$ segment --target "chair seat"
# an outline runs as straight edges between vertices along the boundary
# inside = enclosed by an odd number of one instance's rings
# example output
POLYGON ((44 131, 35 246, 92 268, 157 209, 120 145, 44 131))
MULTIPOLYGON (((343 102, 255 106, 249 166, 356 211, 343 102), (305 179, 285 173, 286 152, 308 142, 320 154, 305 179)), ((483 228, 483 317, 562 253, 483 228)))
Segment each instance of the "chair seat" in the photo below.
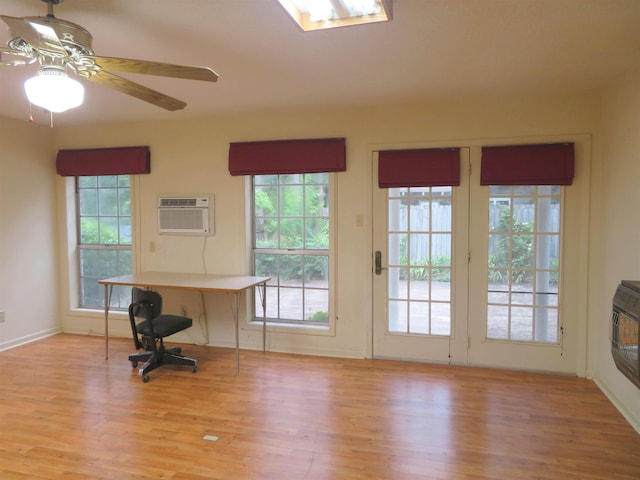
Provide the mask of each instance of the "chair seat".
MULTIPOLYGON (((192 319, 190 318, 176 315, 166 314, 162 314, 153 320, 153 327, 156 338, 161 338, 169 336, 192 326, 192 319)), ((138 323, 136 328, 140 334, 147 336, 151 336, 151 333, 148 320, 143 320, 142 322, 138 323)))

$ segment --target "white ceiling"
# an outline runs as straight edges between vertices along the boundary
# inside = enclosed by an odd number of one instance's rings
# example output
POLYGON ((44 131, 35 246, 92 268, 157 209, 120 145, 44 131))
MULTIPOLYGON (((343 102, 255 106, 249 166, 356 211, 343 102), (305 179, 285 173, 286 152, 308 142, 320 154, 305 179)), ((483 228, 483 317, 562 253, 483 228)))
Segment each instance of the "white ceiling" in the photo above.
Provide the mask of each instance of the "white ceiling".
MULTIPOLYGON (((220 76, 217 84, 130 74, 128 78, 187 102, 186 110, 171 112, 87 81, 84 106, 55 116, 56 125, 109 123, 134 120, 182 118, 243 111, 419 102, 465 95, 499 95, 579 92, 598 89, 625 71, 640 67, 640 0, 394 0, 392 22, 303 33, 275 0, 66 0, 55 8, 55 16, 81 25, 92 33, 95 54, 212 67, 220 76)), ((36 66, 0 68, 0 115, 27 120, 30 107, 22 91, 22 81, 34 73, 36 66)), ((48 7, 40 0, 0 0, 0 14, 19 17, 45 15, 48 7)), ((33 110, 37 123, 49 123, 48 114, 33 110)), ((8 33, 0 22, 0 44, 6 44, 8 33)))

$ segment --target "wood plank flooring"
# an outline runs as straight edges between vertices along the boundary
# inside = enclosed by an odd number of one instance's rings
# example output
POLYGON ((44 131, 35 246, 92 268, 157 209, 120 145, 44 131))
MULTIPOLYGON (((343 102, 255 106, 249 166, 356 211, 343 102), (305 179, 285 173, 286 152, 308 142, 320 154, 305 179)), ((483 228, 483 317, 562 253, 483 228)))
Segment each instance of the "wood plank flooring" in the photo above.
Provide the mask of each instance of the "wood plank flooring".
POLYGON ((0 353, 0 480, 35 479, 169 479, 176 480, 243 479, 289 480, 456 479, 636 480, 640 478, 640 437, 591 381, 571 377, 390 361, 340 359, 241 351, 241 375, 235 376, 235 350, 184 345, 185 354, 198 358, 200 370, 194 374, 187 368, 165 367, 151 373, 151 381, 144 385, 127 360, 133 342, 119 339, 110 340, 110 360, 104 361, 104 338, 64 334, 0 353), (204 435, 218 437, 217 441, 203 440, 204 435))

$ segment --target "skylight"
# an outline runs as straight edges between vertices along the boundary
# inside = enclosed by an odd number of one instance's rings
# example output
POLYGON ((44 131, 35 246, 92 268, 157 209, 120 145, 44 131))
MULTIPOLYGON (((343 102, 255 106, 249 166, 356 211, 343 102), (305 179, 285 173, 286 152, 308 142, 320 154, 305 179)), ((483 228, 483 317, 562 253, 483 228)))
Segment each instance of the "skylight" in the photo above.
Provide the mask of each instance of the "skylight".
POLYGON ((387 21, 392 19, 391 0, 277 0, 304 31, 333 28, 337 27, 387 21))

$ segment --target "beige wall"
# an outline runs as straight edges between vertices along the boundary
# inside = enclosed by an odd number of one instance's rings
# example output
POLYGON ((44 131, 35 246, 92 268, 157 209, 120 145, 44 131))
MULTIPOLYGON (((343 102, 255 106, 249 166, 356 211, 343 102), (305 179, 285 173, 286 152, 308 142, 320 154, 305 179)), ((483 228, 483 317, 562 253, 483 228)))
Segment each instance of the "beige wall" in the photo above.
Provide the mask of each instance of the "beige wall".
POLYGON ((623 76, 610 85, 603 98, 599 141, 597 145, 598 155, 603 159, 593 171, 592 224, 593 236, 589 296, 591 333, 589 341, 590 362, 594 377, 602 388, 637 429, 640 424, 640 391, 618 371, 612 359, 608 337, 608 322, 611 309, 611 299, 620 280, 636 280, 640 278, 640 213, 639 209, 640 155, 640 70, 623 76))
POLYGON ((12 120, 0 119, 0 311, 5 312, 5 321, 0 324, 0 349, 6 348, 61 331, 58 302, 57 228, 55 222, 55 177, 53 141, 53 133, 50 128, 12 120))
MULTIPOLYGON (((152 154, 152 174, 140 177, 138 195, 141 221, 139 227, 139 267, 144 270, 203 272, 202 259, 203 239, 157 235, 156 230, 156 205, 159 194, 208 193, 215 195, 215 235, 207 240, 205 256, 208 272, 243 274, 249 272, 245 243, 245 179, 228 175, 227 160, 229 141, 345 136, 347 143, 347 171, 337 175, 337 257, 337 323, 335 336, 287 334, 270 334, 268 340, 270 349, 316 354, 362 357, 370 354, 371 306, 371 240, 372 145, 412 145, 436 142, 462 147, 484 138, 488 143, 526 137, 531 139, 593 132, 596 123, 597 101, 590 97, 571 98, 535 98, 453 99, 420 106, 402 106, 359 109, 267 112, 184 121, 173 121, 105 127, 60 128, 56 130, 56 148, 68 148, 135 145, 150 145, 152 154), (356 226, 357 215, 364 215, 364 226, 356 226)), ((227 299, 207 297, 211 344, 233 346, 232 332, 227 299)), ((66 331, 101 333, 103 329, 101 315, 62 311, 66 331)), ((242 346, 258 348, 262 339, 258 331, 243 330, 241 338, 242 346)), ((196 318, 201 313, 196 296, 173 301, 187 304, 189 313, 196 318)), ((110 324, 114 334, 129 335, 127 321, 123 318, 110 324)), ((65 289, 68 282, 63 271, 60 278, 63 307, 69 294, 65 289)), ((194 341, 202 340, 196 328, 192 333, 194 341)), ((61 201, 64 197, 63 181, 59 180, 61 201)))

